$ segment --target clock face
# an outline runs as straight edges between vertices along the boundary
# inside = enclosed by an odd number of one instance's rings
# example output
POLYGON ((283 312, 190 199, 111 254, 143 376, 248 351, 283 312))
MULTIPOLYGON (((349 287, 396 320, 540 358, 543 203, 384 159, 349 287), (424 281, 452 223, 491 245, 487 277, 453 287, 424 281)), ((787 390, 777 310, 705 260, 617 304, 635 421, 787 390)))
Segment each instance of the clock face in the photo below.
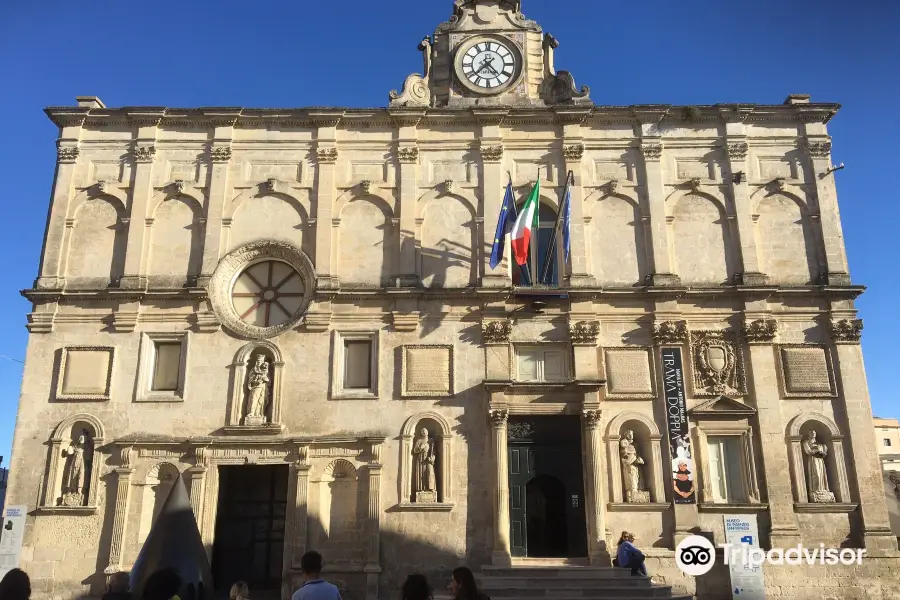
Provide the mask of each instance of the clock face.
POLYGON ((495 40, 483 40, 470 47, 462 57, 461 68, 462 75, 474 86, 487 90, 505 86, 514 76, 516 69, 516 58, 512 51, 504 44, 495 40))

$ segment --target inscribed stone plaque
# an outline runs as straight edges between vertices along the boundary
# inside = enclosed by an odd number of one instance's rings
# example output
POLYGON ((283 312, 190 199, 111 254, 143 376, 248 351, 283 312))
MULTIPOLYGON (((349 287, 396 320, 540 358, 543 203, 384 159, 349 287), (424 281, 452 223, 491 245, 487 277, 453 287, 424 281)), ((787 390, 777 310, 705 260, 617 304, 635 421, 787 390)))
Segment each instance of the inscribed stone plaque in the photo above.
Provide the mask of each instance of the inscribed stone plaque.
POLYGON ((452 346, 405 346, 403 357, 403 396, 449 396, 453 394, 452 377, 452 346))
POLYGON ((822 347, 809 346, 805 347, 781 347, 781 362, 785 396, 803 396, 810 397, 833 396, 835 392, 834 385, 826 349, 822 347))
POLYGON ((654 398, 653 380, 650 363, 651 357, 647 348, 620 348, 605 350, 605 357, 608 397, 615 398, 654 398))
POLYGON ((112 357, 112 348, 65 348, 63 352, 61 362, 60 384, 58 394, 59 399, 108 399, 109 393, 112 357))

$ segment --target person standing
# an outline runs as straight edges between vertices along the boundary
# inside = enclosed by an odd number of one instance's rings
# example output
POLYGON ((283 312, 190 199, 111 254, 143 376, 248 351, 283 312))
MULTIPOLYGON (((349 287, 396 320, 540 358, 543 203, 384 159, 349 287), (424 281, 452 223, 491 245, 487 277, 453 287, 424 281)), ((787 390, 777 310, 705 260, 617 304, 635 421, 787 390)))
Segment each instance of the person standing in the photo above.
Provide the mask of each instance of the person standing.
POLYGON ((647 572, 645 564, 645 556, 635 545, 635 534, 626 531, 623 531, 618 542, 617 561, 620 568, 630 568, 632 576, 640 575, 647 576, 647 572))
POLYGON ((30 578, 22 569, 15 568, 6 573, 0 582, 0 599, 7 600, 29 600, 31 593, 30 578))
POLYGON ((477 586, 473 572, 467 567, 461 566, 453 570, 451 579, 450 590, 453 595, 454 600, 490 600, 489 596, 480 591, 477 586))
POLYGON ((323 559, 321 554, 315 551, 307 551, 301 558, 301 570, 305 583, 292 595, 292 600, 342 600, 339 590, 336 586, 323 580, 321 576, 323 565, 323 559))
POLYGON ((401 590, 401 600, 432 600, 433 596, 431 587, 424 575, 416 573, 408 576, 401 590))

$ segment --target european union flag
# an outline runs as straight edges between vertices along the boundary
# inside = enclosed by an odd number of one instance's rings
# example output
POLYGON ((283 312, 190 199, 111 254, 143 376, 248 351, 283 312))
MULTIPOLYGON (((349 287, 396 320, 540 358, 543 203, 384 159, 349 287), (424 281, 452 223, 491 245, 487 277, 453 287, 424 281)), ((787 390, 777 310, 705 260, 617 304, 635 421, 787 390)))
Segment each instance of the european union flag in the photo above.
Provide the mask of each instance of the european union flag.
POLYGON ((504 200, 501 207, 494 239, 492 249, 490 264, 491 269, 495 268, 502 262, 505 245, 505 236, 511 229, 517 217, 511 178, 506 188, 504 200))

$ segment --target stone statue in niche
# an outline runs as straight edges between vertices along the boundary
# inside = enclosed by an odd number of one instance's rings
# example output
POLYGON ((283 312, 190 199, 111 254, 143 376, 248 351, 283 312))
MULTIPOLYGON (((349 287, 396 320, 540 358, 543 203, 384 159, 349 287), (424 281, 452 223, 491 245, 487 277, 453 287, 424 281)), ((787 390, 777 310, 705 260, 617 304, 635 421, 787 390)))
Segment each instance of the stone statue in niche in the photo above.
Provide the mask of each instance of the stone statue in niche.
POLYGON ((413 490, 416 503, 437 503, 437 490, 435 473, 436 455, 435 457, 434 439, 430 437, 428 430, 423 427, 415 439, 412 450, 413 456, 413 490))
POLYGON ((63 479, 62 488, 61 505, 71 507, 84 506, 86 498, 86 488, 90 467, 86 462, 84 455, 85 449, 88 444, 88 435, 86 431, 82 431, 71 443, 70 448, 63 450, 63 455, 68 459, 63 479))
POLYGON ((807 469, 807 476, 810 501, 816 503, 828 503, 835 502, 835 495, 829 488, 825 461, 828 451, 827 446, 823 443, 818 443, 816 431, 811 429, 802 443, 803 452, 808 456, 807 469))
POLYGON ((265 425, 267 421, 265 411, 269 395, 270 365, 264 354, 257 354, 253 365, 250 370, 247 379, 247 412, 243 424, 252 426, 265 425))
POLYGON ((634 445, 634 434, 633 430, 627 430, 620 441, 620 457, 622 464, 623 484, 626 503, 650 503, 649 492, 642 489, 641 483, 642 479, 640 467, 645 464, 644 459, 639 456, 634 445))

